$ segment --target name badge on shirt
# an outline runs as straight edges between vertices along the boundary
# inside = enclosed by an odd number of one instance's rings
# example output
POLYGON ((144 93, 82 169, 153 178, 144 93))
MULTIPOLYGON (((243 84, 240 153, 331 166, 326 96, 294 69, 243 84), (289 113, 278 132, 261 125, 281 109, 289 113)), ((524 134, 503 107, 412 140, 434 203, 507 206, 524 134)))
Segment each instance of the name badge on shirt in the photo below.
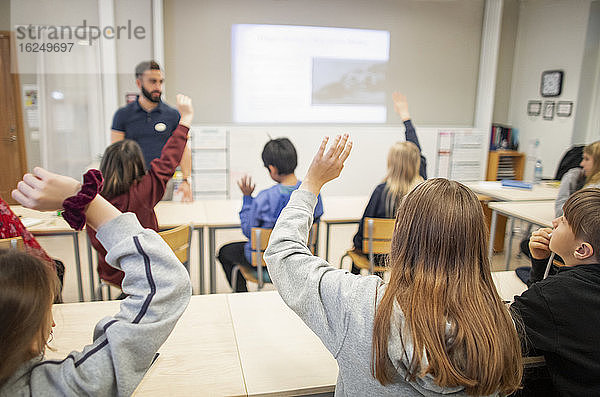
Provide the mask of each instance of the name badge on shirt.
POLYGON ((162 132, 166 130, 166 125, 164 123, 160 122, 160 123, 155 124, 154 129, 158 132, 162 132))

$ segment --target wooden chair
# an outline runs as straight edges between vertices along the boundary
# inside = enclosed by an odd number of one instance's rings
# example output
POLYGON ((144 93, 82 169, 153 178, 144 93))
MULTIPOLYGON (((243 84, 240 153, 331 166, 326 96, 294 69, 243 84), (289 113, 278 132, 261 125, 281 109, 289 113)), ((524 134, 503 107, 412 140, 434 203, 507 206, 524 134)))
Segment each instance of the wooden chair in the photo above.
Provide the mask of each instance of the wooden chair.
POLYGON ((177 257, 185 267, 188 272, 190 272, 190 260, 191 240, 193 231, 193 227, 189 224, 182 225, 175 228, 159 232, 159 234, 165 241, 173 251, 177 257))
POLYGON ((340 260, 340 266, 346 256, 350 257, 354 263, 358 268, 368 270, 371 275, 377 272, 383 272, 387 270, 387 266, 375 266, 374 256, 377 254, 389 254, 391 246, 391 240, 393 235, 395 224, 395 219, 379 218, 365 218, 363 232, 363 243, 362 252, 356 249, 348 250, 340 260))
POLYGON ((25 251, 25 248, 24 243, 22 237, 14 237, 12 238, 0 239, 0 249, 16 249, 21 251, 25 251))
MULTIPOLYGON (((245 279, 258 285, 257 289, 261 290, 266 282, 271 283, 270 279, 265 279, 263 272, 266 265, 264 258, 264 253, 268 245, 272 229, 270 228, 252 228, 250 241, 251 255, 251 267, 240 265, 236 265, 232 271, 232 286, 235 293, 237 282, 238 272, 241 272, 245 279)), ((310 231, 307 246, 314 255, 316 250, 318 239, 318 223, 314 223, 310 231)))

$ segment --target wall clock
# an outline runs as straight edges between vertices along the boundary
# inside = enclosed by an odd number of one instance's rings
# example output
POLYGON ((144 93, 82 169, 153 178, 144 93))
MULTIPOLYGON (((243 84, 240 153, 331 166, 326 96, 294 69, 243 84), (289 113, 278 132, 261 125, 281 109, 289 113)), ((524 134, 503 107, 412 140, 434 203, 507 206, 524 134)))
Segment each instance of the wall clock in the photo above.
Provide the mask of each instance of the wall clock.
POLYGON ((549 70, 542 73, 541 83, 540 90, 542 97, 555 97, 560 95, 562 91, 562 88, 564 73, 562 70, 549 70))

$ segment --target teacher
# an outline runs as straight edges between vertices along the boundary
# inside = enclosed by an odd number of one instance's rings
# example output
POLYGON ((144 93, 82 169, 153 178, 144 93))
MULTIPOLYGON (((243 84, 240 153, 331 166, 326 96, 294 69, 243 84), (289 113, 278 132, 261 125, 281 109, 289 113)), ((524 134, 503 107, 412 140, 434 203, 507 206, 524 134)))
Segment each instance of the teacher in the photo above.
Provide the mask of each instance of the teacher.
MULTIPOLYGON (((147 170, 152 159, 159 158, 163 147, 179 123, 180 115, 178 111, 165 103, 161 100, 164 76, 157 62, 152 60, 142 62, 135 67, 136 84, 141 91, 136 100, 117 110, 113 118, 111 137, 111 143, 124 139, 130 139, 136 141, 142 150, 147 170)), ((182 195, 182 201, 193 201, 191 185, 191 150, 188 143, 183 154, 180 165, 183 176, 183 180, 176 191, 182 195)), ((171 180, 168 186, 164 199, 168 199, 172 196, 173 188, 171 180)))

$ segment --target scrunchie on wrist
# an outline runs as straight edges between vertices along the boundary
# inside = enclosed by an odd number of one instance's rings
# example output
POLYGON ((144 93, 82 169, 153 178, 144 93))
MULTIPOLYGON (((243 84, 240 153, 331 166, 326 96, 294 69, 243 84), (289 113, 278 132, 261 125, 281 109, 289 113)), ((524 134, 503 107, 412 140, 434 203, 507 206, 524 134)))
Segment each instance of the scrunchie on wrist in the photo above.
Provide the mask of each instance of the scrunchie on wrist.
POLYGON ((68 198, 63 201, 63 210, 62 215, 66 222, 75 230, 82 230, 86 222, 85 209, 89 204, 102 189, 103 185, 103 177, 101 172, 96 169, 90 169, 83 177, 83 184, 81 190, 75 195, 68 198))

